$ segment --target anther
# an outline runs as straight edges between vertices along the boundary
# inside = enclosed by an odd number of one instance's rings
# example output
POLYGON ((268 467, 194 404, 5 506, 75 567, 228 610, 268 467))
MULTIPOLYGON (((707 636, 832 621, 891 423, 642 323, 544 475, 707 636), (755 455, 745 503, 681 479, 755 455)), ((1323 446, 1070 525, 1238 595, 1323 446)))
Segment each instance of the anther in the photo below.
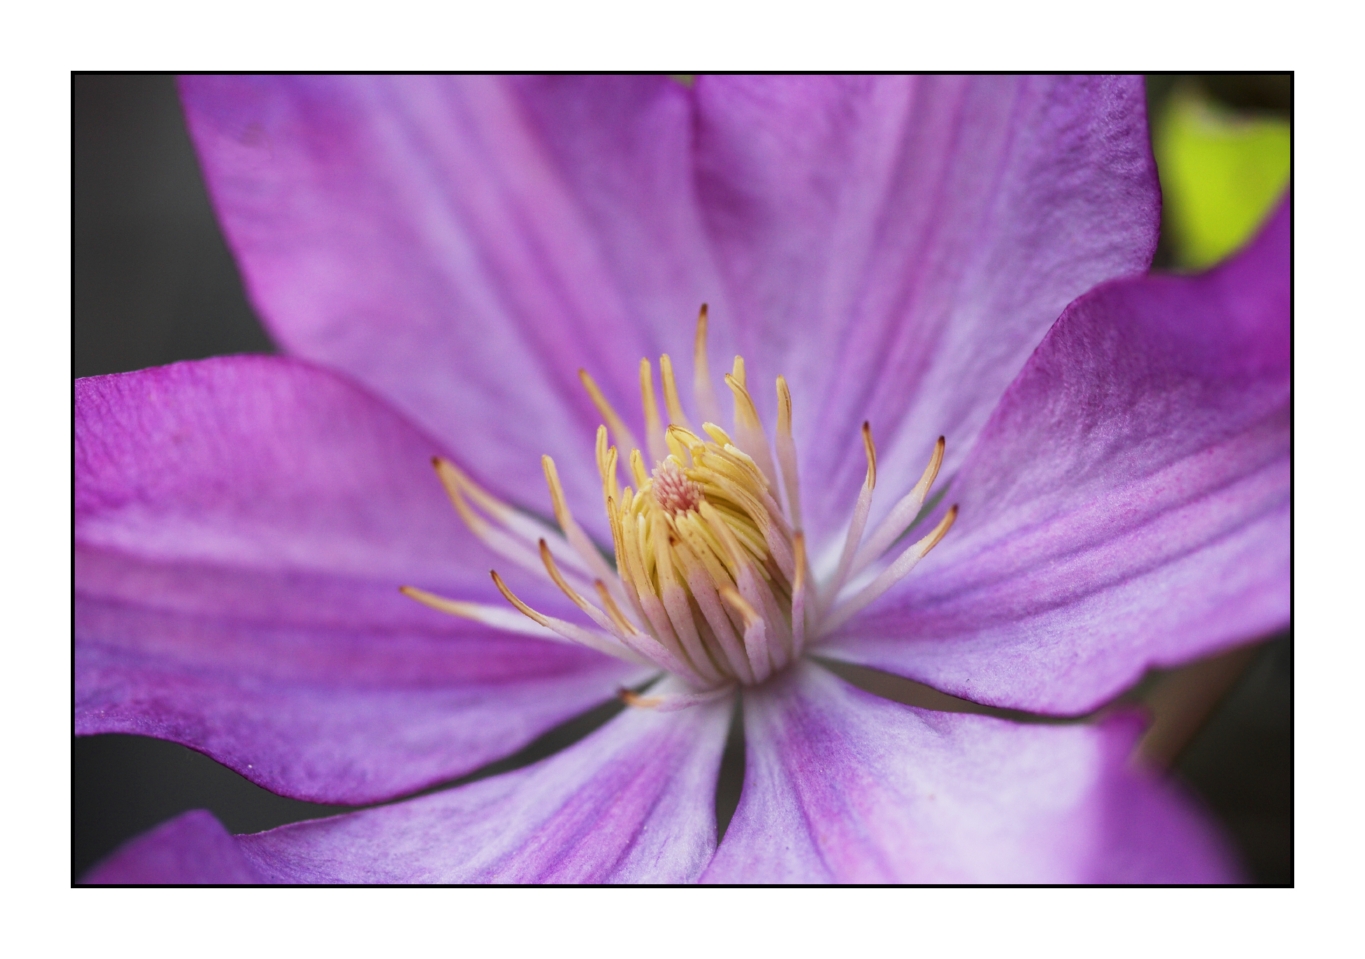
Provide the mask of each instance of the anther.
POLYGON ((849 575, 855 577, 898 539, 917 516, 942 465, 946 445, 944 436, 939 436, 929 462, 916 485, 895 506, 859 550, 853 562, 849 575))
POLYGON ((608 654, 640 662, 650 662, 649 656, 641 660, 638 654, 613 642, 610 637, 560 619, 542 614, 530 607, 517 597, 494 569, 490 575, 502 596, 525 616, 538 624, 568 640, 608 654))
POLYGON ((670 422, 690 429, 690 424, 682 408, 678 392, 671 359, 668 354, 662 354, 659 361, 661 379, 663 387, 664 399, 670 422))
POLYGON ((862 434, 867 462, 865 481, 857 499, 836 572, 822 596, 822 605, 828 607, 843 586, 850 572, 854 557, 864 531, 876 482, 876 451, 869 423, 865 421, 862 426, 862 434))
POLYGON ((708 317, 708 306, 704 303, 700 306, 694 343, 694 398, 703 421, 718 421, 721 417, 720 408, 712 384, 707 353, 708 317))
POLYGON ((579 376, 592 401, 615 437, 617 445, 624 449, 635 449, 639 445, 629 429, 607 400, 596 383, 586 370, 579 369, 579 376))
POLYGON ((726 375, 725 381, 734 395, 734 418, 741 446, 757 464, 769 483, 776 483, 777 477, 768 447, 768 443, 755 405, 745 385, 743 364, 740 357, 736 357, 735 372, 726 375))
POLYGON ((932 531, 907 549, 867 586, 832 612, 823 625, 826 631, 835 629, 879 597, 904 576, 944 537, 953 524, 958 513, 958 505, 953 505, 932 531))
POLYGON ((660 417, 653 384, 652 368, 648 359, 642 359, 639 368, 639 375, 646 426, 646 440, 651 461, 658 462, 668 454, 663 437, 664 427, 660 417))
POLYGON ((403 595, 439 612, 480 623, 504 631, 544 638, 561 639, 558 635, 537 623, 506 607, 450 599, 410 586, 402 586, 399 590, 403 595))
POLYGON ((797 531, 793 537, 794 562, 795 570, 792 585, 791 625, 792 633, 792 647, 793 656, 799 656, 805 643, 806 558, 805 539, 803 532, 797 531))
POLYGON ((784 377, 778 376, 776 382, 778 398, 777 454, 785 491, 788 511, 793 528, 798 529, 802 527, 796 450, 792 430, 792 402, 790 392, 784 377))

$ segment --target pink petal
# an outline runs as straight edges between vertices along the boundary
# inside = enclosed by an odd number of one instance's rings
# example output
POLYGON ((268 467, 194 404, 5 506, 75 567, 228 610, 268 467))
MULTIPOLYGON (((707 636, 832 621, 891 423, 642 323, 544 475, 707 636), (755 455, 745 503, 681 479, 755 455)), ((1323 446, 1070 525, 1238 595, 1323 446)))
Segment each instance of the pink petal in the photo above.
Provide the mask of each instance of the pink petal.
POLYGON ((1010 381, 1068 303, 1100 281, 1145 270, 1156 245, 1160 205, 1139 77, 704 77, 697 80, 699 189, 735 315, 717 315, 717 325, 736 324, 756 397, 769 413, 774 407, 772 376, 783 372, 791 382, 810 529, 818 542, 844 525, 864 474, 859 425, 869 419, 878 442, 880 486, 872 522, 915 482, 939 434, 948 437, 944 477, 951 477, 1010 381))
POLYGON ((895 672, 978 702, 1047 712, 1078 713, 1091 709, 1135 681, 1146 667, 1181 663, 1270 633, 1288 622, 1290 604, 1290 310, 1289 207, 1285 204, 1250 248, 1221 268, 1199 277, 1150 277, 1114 283, 1082 298, 1064 315, 1007 393, 949 493, 962 509, 952 532, 896 592, 850 622, 831 643, 831 654, 895 672))
POLYGON ((714 785, 731 710, 728 701, 667 713, 630 709, 585 740, 534 766, 407 802, 328 819, 296 824, 239 839, 254 868, 273 882, 527 883, 684 882, 695 880, 715 850, 714 785))
POLYGON ((704 881, 756 883, 896 882, 903 883, 1197 883, 1229 881, 1234 876, 1219 841, 1172 789, 1128 768, 1128 757, 1139 730, 1125 718, 1094 726, 1023 725, 973 714, 932 712, 879 699, 807 663, 771 685, 745 693, 746 775, 739 806, 704 881))
POLYGON ((623 415, 640 423, 637 363, 668 349, 686 364, 698 305, 718 291, 691 192, 689 91, 664 77, 234 77, 186 77, 181 85, 190 125, 226 235, 237 256, 253 301, 274 335, 289 351, 352 373, 461 455, 483 482, 521 505, 548 512, 538 457, 553 454, 581 522, 608 540, 592 453, 599 417, 576 376, 580 366, 592 373, 623 415))
MULTIPOLYGON (((505 755, 647 674, 589 650, 493 630, 436 613, 397 593, 407 583, 462 597, 500 602, 487 569, 502 564, 471 537, 454 514, 428 461, 440 448, 382 403, 335 375, 289 359, 241 356, 78 381, 76 417, 76 729, 79 734, 128 731, 191 745, 276 793, 320 801, 354 803, 386 798, 460 775, 505 755)), ((568 603, 523 577, 512 577, 528 599, 555 613, 568 603)))

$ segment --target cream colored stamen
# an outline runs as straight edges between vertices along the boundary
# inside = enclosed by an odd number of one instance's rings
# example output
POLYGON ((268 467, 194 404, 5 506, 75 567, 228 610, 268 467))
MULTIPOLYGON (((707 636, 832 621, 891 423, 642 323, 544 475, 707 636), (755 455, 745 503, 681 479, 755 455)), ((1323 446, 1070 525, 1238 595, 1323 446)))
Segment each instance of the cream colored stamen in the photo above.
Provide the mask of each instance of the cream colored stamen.
POLYGON ((721 420, 721 410, 712 384, 707 354, 708 308, 707 304, 701 304, 694 341, 694 399, 697 404, 702 420, 714 422, 721 420))
POLYGON ((876 451, 869 423, 865 421, 862 426, 862 434, 867 462, 866 477, 853 511, 840 559, 834 575, 822 594, 822 604, 827 605, 844 585, 848 575, 865 527, 876 483, 876 451))
POLYGON ((579 369, 579 377, 594 404, 614 436, 618 445, 626 449, 635 449, 638 445, 632 433, 607 400, 596 383, 586 370, 579 369))

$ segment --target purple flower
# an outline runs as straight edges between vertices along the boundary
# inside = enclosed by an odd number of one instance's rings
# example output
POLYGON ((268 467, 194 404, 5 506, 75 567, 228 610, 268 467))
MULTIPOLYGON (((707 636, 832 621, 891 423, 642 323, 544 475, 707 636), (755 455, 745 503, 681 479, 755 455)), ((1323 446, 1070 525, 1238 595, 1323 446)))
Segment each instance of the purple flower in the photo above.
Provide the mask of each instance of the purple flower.
POLYGON ((290 357, 229 357, 77 382, 77 733, 132 732, 183 742, 284 796, 377 807, 233 838, 206 812, 187 813, 128 845, 88 877, 99 882, 832 881, 1205 882, 1233 876, 1220 842, 1173 788, 1129 764, 1141 720, 1121 713, 1091 724, 1031 724, 903 706, 851 686, 820 663, 836 659, 906 676, 979 703, 1049 715, 1079 715, 1107 703, 1143 673, 1262 636, 1287 622, 1289 605, 1289 205, 1243 252, 1207 275, 1146 277, 1160 209, 1138 79, 701 77, 691 89, 657 78, 194 78, 181 87, 212 193, 258 310, 290 357), (587 738, 530 767, 392 803, 503 757, 624 688, 630 707, 587 738), (737 696, 747 742, 743 795, 719 845, 714 804, 720 758, 737 696), (701 302, 711 306, 704 339, 691 322, 701 302))

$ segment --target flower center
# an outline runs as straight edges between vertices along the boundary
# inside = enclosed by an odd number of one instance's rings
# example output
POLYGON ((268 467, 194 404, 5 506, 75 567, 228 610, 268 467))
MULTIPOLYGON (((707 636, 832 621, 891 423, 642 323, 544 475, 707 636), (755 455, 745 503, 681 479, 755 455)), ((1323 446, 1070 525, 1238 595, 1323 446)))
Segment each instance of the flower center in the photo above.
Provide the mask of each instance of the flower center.
POLYGON ((722 429, 708 422, 703 428, 711 439, 703 440, 684 426, 669 424, 664 438, 672 450, 647 478, 637 452, 631 456, 639 491, 616 489, 614 477, 604 475, 606 506, 612 528, 618 573, 630 601, 654 635, 680 655, 709 685, 722 680, 756 683, 792 659, 799 637, 793 633, 797 579, 795 537, 763 471, 722 429))
POLYGON ((653 473, 650 492, 659 508, 668 513, 685 513, 696 510, 702 501, 703 495, 702 487, 690 478, 671 456, 658 466, 653 473))
POLYGON ((704 304, 698 320, 694 361, 694 401, 705 420, 696 432, 683 411, 669 356, 660 357, 659 369, 666 416, 660 415, 651 363, 643 359, 639 369, 647 442, 641 446, 585 370, 579 375, 605 422, 597 431, 596 458, 616 562, 614 570, 571 515, 553 459, 542 457, 558 530, 496 499, 447 459, 434 462, 454 505, 471 530, 499 555, 554 582, 595 624, 595 629, 539 613, 520 600, 496 571, 491 574, 500 591, 525 619, 497 607, 445 598, 408 586, 402 591, 429 606, 504 629, 564 639, 663 669, 682 678, 694 692, 661 698, 622 693, 632 704, 674 709, 726 693, 734 684, 761 684, 886 591, 944 536, 957 514, 954 505, 933 530, 885 564, 882 557, 917 518, 943 459, 942 436, 923 474, 870 535, 864 537, 876 478, 876 452, 869 425, 862 424, 867 473, 833 570, 817 584, 810 570, 802 528, 791 396, 784 378, 777 377, 778 424, 771 446, 746 383, 744 361, 738 356, 724 381, 734 398, 733 431, 721 428, 706 355, 707 312, 704 304), (629 449, 628 468, 633 485, 620 486, 618 449, 629 449))

